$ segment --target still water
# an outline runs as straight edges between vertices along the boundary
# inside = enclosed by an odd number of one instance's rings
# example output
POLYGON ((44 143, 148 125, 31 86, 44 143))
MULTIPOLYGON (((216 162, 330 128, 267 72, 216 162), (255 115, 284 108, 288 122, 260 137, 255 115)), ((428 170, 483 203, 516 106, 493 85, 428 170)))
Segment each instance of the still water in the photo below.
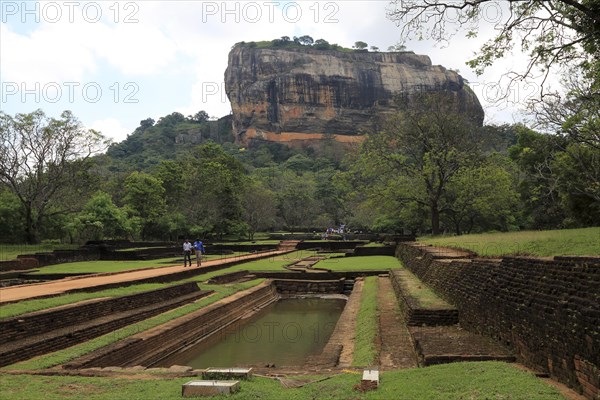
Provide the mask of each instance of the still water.
POLYGON ((162 366, 173 365, 187 365, 195 368, 257 366, 273 365, 280 366, 301 365, 308 356, 320 353, 329 339, 347 301, 338 299, 302 298, 300 299, 282 299, 270 305, 251 318, 235 324, 194 347, 161 362, 162 366))

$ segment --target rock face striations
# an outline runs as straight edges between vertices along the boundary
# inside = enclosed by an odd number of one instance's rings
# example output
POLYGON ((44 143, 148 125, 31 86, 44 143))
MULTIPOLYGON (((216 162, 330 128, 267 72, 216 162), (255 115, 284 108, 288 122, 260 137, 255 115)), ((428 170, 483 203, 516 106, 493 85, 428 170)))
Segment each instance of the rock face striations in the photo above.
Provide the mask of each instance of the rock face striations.
POLYGON ((407 96, 424 91, 448 91, 454 94, 456 111, 469 113, 477 122, 482 123, 484 114, 479 101, 460 75, 441 66, 433 66, 429 57, 411 52, 390 53, 368 52, 347 52, 306 48, 253 48, 246 44, 238 44, 231 50, 225 77, 226 92, 232 106, 234 135, 239 143, 247 143, 254 138, 291 144, 319 140, 328 135, 339 142, 361 142, 364 134, 376 130, 380 117, 397 109, 394 97, 400 94, 407 96))

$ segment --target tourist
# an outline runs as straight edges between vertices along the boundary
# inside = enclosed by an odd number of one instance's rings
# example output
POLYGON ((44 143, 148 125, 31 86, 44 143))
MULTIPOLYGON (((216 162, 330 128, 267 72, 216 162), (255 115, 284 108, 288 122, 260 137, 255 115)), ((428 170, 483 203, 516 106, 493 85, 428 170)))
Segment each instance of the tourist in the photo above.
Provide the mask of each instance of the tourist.
POLYGON ((189 260, 189 265, 191 268, 191 254, 193 246, 187 238, 183 244, 184 263, 184 267, 186 267, 187 260, 188 262, 189 260))
POLYGON ((201 266, 202 256, 205 252, 205 249, 201 240, 197 239, 196 240, 193 245, 195 249, 196 259, 197 266, 201 266))

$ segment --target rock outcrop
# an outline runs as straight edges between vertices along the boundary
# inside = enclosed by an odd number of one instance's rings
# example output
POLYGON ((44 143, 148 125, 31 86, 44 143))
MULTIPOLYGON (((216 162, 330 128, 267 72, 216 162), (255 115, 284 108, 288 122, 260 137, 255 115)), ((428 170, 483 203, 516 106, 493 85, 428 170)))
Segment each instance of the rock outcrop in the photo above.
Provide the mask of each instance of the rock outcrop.
POLYGON ((394 111, 398 107, 393 98, 401 93, 409 98, 414 94, 425 91, 448 91, 454 94, 456 112, 466 112, 481 124, 484 114, 478 99, 459 74, 440 66, 433 66, 429 57, 408 52, 385 53, 375 52, 347 52, 306 48, 257 48, 244 44, 238 44, 230 51, 228 67, 225 73, 225 86, 227 95, 232 105, 234 134, 238 142, 245 143, 256 138, 272 141, 292 143, 318 140, 328 135, 340 142, 361 142, 364 134, 376 130, 381 116, 394 111))

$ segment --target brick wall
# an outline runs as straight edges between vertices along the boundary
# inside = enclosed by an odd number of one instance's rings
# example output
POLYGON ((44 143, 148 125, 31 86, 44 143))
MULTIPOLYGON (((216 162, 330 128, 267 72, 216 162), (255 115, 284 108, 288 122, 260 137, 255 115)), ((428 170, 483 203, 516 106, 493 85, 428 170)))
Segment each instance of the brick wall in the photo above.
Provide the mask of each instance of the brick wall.
POLYGON ((274 280, 273 283, 276 288, 278 293, 287 294, 323 293, 335 293, 340 294, 344 292, 344 279, 337 280, 292 280, 274 280))
POLYGON ((245 292, 220 301, 185 316, 100 349, 69 363, 63 367, 72 369, 77 368, 117 366, 134 366, 138 365, 151 366, 158 362, 166 356, 173 353, 217 332, 234 323, 250 310, 261 307, 277 299, 275 288, 268 281, 245 292))
POLYGON ((443 298, 459 309, 461 325, 470 330, 490 336, 512 347, 521 362, 544 372, 584 394, 588 399, 598 399, 600 381, 600 259, 591 257, 585 258, 564 257, 552 261, 521 257, 507 257, 499 261, 482 259, 447 261, 437 260, 424 249, 401 243, 397 248, 396 253, 403 263, 408 268, 443 298))
POLYGON ((0 343, 5 343, 38 335, 42 332, 46 332, 74 325, 110 314, 133 309, 168 300, 178 296, 199 291, 198 285, 194 282, 176 285, 161 289, 108 299, 87 302, 83 304, 69 305, 53 310, 47 310, 26 314, 11 318, 0 320, 0 343))

